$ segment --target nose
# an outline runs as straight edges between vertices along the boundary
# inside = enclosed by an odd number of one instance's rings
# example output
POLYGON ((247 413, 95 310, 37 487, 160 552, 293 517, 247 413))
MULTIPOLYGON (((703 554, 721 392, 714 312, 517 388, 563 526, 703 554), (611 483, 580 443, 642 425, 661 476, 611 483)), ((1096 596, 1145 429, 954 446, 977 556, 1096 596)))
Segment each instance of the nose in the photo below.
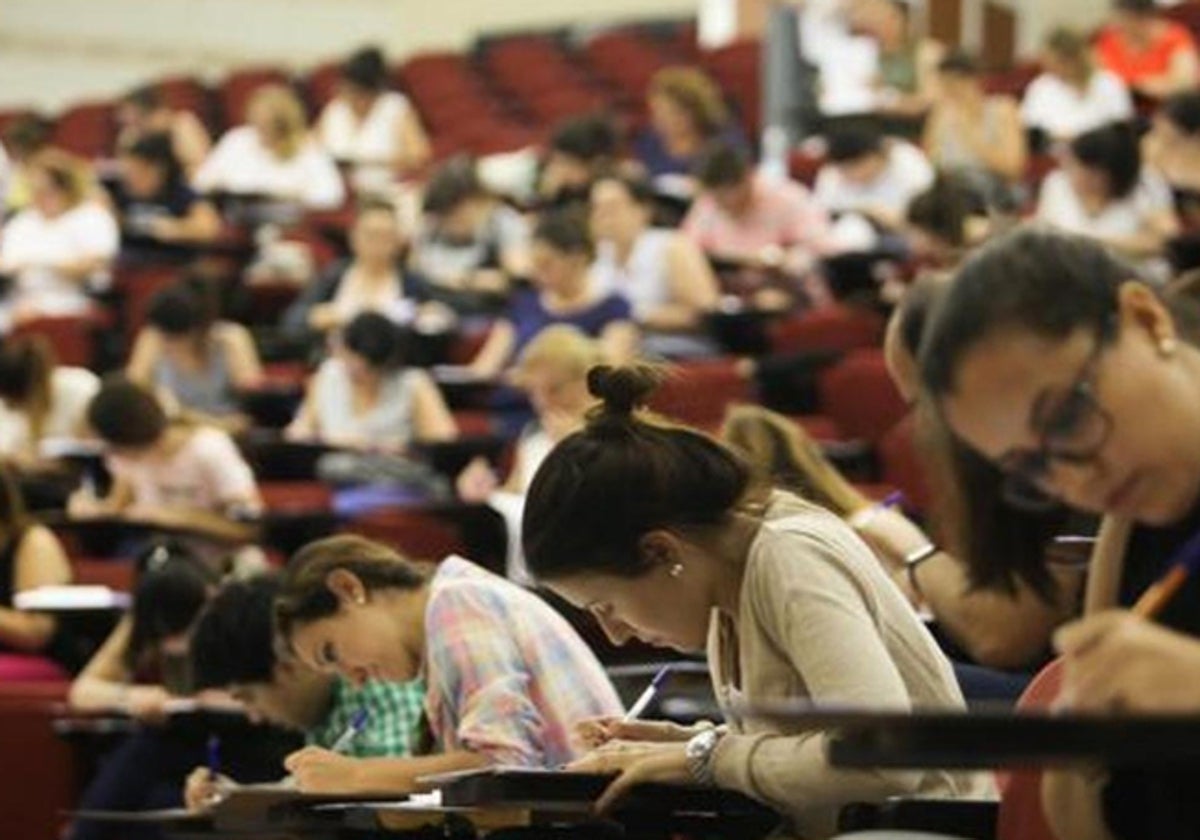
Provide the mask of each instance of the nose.
POLYGON ((613 644, 619 646, 623 645, 633 638, 634 634, 629 626, 624 622, 612 617, 608 617, 598 616, 598 621, 605 634, 613 644))
POLYGON ((1104 469, 1096 463, 1080 464, 1057 461, 1053 461, 1042 484, 1048 492, 1072 506, 1090 510, 1099 510, 1103 505, 1104 499, 1103 495, 1108 484, 1105 480, 1104 469))

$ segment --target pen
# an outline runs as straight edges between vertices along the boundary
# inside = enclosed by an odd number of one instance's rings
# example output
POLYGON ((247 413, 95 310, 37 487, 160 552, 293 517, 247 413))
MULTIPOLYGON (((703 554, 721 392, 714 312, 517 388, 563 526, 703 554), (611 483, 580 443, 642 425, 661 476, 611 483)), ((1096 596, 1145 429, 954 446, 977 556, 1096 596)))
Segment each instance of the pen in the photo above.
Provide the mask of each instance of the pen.
POLYGON ((885 510, 897 507, 903 502, 905 497, 903 491, 895 490, 887 494, 883 499, 868 507, 860 510, 850 517, 849 521, 853 528, 860 529, 864 527, 885 510))
POLYGON ((647 709, 669 674, 671 668, 669 664, 663 666, 656 674, 650 683, 630 708, 624 717, 625 721, 637 720, 647 709))
POLYGON ((210 779, 215 782, 219 778, 220 770, 220 737, 214 734, 207 739, 207 767, 210 779))
POLYGON ((1189 539, 1174 557, 1166 573, 1143 593, 1134 605, 1132 611, 1143 618, 1152 619, 1165 607, 1193 573, 1200 569, 1200 532, 1189 539))
POLYGON ((330 747, 331 752, 342 753, 347 750, 366 725, 368 718, 368 712, 366 707, 360 707, 354 714, 346 728, 330 747))

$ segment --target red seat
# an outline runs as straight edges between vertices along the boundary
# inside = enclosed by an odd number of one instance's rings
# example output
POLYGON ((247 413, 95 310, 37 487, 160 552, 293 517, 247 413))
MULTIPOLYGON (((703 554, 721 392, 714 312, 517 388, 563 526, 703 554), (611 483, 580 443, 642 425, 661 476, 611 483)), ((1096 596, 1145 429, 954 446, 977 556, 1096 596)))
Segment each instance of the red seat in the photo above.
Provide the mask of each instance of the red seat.
POLYGON ((892 381, 885 364, 882 351, 875 349, 860 349, 848 355, 832 367, 822 372, 818 381, 819 398, 822 409, 846 435, 874 444, 907 413, 908 408, 892 381))
POLYGON ((150 302, 159 291, 172 284, 177 279, 179 270, 177 266, 166 264, 155 264, 133 265, 118 262, 114 270, 113 288, 120 298, 121 302, 120 312, 122 316, 125 336, 127 345, 131 346, 134 338, 144 323, 150 302))
MULTIPOLYGON (((1040 770, 1024 770, 996 774, 1001 794, 997 822, 996 840, 1056 840, 1056 836, 1047 823, 1041 801, 1041 782, 1042 774, 1040 770)), ((1017 703, 1017 709, 1048 709, 1061 692, 1063 672, 1063 660, 1055 660, 1043 668, 1027 687, 1017 703)))
POLYGON ((833 419, 825 415, 797 415, 789 418, 798 425, 813 439, 822 443, 838 442, 844 439, 844 434, 833 419))
POLYGON ((52 144, 75 154, 89 158, 97 158, 110 154, 115 146, 116 134, 115 107, 107 101, 75 105, 59 115, 52 134, 52 144))
POLYGON ((846 352, 858 348, 879 346, 882 340, 885 322, 882 316, 873 311, 837 304, 809 311, 798 316, 777 321, 769 327, 769 339, 773 353, 823 352, 846 352))
POLYGON ((0 683, 0 741, 9 757, 20 756, 19 772, 10 765, 10 783, 0 786, 0 824, 4 829, 4 836, 24 840, 59 840, 64 827, 63 814, 75 805, 79 787, 79 771, 71 747, 53 731, 52 724, 58 709, 65 702, 69 683, 65 680, 52 682, 20 682, 0 683), (13 781, 19 773, 19 784, 13 781))
POLYGON ((883 480, 901 490, 905 494, 906 506, 918 512, 925 512, 931 510, 931 495, 925 475, 924 465, 916 449, 913 437, 915 418, 911 412, 884 434, 877 444, 878 455, 883 480))
POLYGON ((155 87, 162 103, 170 109, 188 111, 194 114, 206 125, 212 121, 212 104, 211 93, 205 84, 192 76, 172 76, 157 80, 155 87))
POLYGON ((96 368, 99 364, 97 340, 102 330, 111 327, 112 320, 104 310, 97 309, 81 315, 41 316, 23 321, 13 328, 11 335, 41 335, 46 337, 54 349, 56 358, 60 364, 79 367, 96 368))
POLYGON ((421 560, 438 561, 451 554, 465 554, 465 544, 457 527, 436 515, 426 511, 396 508, 379 510, 352 519, 343 526, 342 532, 357 534, 386 544, 414 559, 421 560))
POLYGON ((73 582, 78 585, 93 585, 106 586, 119 592, 129 592, 133 590, 135 573, 134 564, 118 558, 76 558, 71 560, 73 582))
POLYGON ((259 488, 266 510, 274 512, 302 513, 327 511, 332 509, 332 491, 329 485, 318 481, 274 481, 260 483, 259 488))
POLYGON ((713 431, 719 428, 728 407, 734 404, 752 402, 753 396, 750 379, 737 365, 736 359, 719 359, 691 361, 673 366, 666 380, 651 399, 650 408, 668 417, 706 431, 713 431))
POLYGON ((489 436, 495 433, 492 417, 488 412, 475 410, 461 410, 452 412, 457 429, 460 435, 465 437, 484 436, 489 436))
POLYGON ((330 62, 318 66, 309 72, 304 83, 307 104, 312 115, 317 116, 324 107, 336 94, 341 74, 341 65, 337 62, 330 62))

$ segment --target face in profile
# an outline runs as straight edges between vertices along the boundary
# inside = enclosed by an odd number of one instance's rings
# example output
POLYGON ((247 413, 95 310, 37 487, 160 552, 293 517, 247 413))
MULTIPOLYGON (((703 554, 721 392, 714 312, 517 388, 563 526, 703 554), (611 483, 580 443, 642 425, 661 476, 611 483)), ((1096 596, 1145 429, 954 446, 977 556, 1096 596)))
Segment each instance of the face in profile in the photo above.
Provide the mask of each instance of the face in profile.
POLYGON ((583 256, 566 253, 541 240, 534 240, 531 250, 532 274, 531 279, 539 290, 559 294, 568 294, 574 291, 582 273, 586 270, 587 262, 583 256))
POLYGON ((690 112, 672 97, 663 93, 654 93, 649 96, 647 102, 651 125, 657 133, 667 138, 688 137, 701 133, 690 112))
POLYGON ((125 155, 120 158, 120 170, 122 182, 128 194, 136 198, 149 199, 158 195, 164 188, 166 179, 164 174, 158 166, 142 158, 132 155, 125 155))
POLYGON ((358 687, 373 679, 398 682, 412 681, 419 674, 421 661, 409 651, 399 634, 396 618, 377 600, 367 599, 363 604, 343 603, 335 614, 296 627, 292 632, 291 645, 296 656, 304 665, 324 673, 337 673, 358 687))

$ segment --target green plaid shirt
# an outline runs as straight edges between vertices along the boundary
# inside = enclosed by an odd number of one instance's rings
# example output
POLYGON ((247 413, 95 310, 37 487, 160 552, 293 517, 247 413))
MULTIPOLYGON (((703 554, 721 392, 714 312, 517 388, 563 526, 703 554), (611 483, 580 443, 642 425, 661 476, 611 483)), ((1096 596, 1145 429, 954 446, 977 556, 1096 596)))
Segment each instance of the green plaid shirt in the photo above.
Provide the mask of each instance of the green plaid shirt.
POLYGON ((370 681, 358 690, 340 677, 336 680, 331 708, 323 723, 307 732, 307 743, 329 749, 346 729, 355 713, 364 706, 368 709, 368 717, 364 728, 346 751, 347 755, 355 757, 405 756, 412 755, 421 733, 424 710, 425 686, 421 680, 404 683, 370 681))

